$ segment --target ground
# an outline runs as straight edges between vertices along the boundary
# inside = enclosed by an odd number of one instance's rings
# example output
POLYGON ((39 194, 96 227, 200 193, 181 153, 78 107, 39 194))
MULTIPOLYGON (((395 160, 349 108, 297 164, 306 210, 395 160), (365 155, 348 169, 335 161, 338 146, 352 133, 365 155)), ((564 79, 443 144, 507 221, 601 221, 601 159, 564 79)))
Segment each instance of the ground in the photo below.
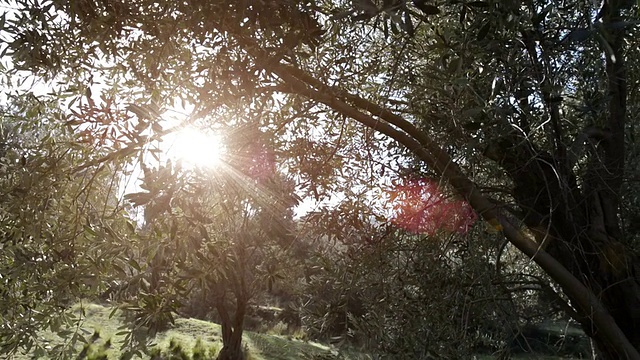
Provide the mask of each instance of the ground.
MULTIPOLYGON (((247 350, 247 360, 367 360, 373 358, 366 354, 353 350, 338 349, 331 346, 314 342, 295 339, 290 336, 267 334, 245 331, 243 341, 247 350)), ((165 354, 180 348, 189 358, 197 359, 192 350, 198 348, 209 356, 213 356, 222 347, 221 340, 220 326, 213 323, 195 319, 178 318, 171 329, 158 335, 154 340, 156 347, 156 352, 161 351, 165 354)), ((96 339, 88 354, 98 355, 102 350, 109 360, 114 359, 119 359, 121 352, 120 347, 125 335, 121 333, 122 320, 117 312, 110 317, 113 308, 91 303, 79 303, 71 309, 77 314, 85 313, 86 317, 77 330, 85 335, 88 340, 96 333, 96 339), (110 342, 111 346, 103 351, 105 342, 110 342)), ((50 347, 65 343, 64 339, 49 332, 43 332, 41 341, 48 342, 50 347)), ((520 359, 542 359, 547 360, 562 359, 559 357, 524 354, 519 354, 512 357, 520 359)), ((35 358, 32 353, 13 355, 14 360, 26 360, 35 358)), ((470 359, 493 359, 496 357, 485 355, 470 355, 470 359)), ((78 354, 82 351, 83 345, 79 344, 76 349, 78 354)))

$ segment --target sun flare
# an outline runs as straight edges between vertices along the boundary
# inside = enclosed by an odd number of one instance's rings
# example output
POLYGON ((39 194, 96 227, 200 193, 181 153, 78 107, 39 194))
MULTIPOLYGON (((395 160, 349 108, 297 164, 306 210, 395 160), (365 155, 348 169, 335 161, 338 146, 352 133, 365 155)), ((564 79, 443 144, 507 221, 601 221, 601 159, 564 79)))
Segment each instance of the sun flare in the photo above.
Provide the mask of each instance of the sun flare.
POLYGON ((221 138, 218 134, 207 133, 198 129, 188 127, 177 132, 170 149, 169 154, 173 157, 191 165, 212 168, 217 167, 221 165, 224 152, 224 146, 221 138))

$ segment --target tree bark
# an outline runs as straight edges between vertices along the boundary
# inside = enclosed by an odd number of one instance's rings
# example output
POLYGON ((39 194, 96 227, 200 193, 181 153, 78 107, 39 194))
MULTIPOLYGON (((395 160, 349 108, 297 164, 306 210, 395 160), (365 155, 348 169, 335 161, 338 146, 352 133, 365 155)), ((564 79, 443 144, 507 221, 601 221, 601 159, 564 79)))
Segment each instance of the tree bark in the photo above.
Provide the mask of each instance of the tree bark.
MULTIPOLYGON (((523 214, 523 220, 530 229, 538 229, 539 243, 546 242, 545 249, 576 277, 582 281, 604 304, 620 329, 635 348, 640 350, 640 280, 634 267, 637 261, 637 255, 628 250, 621 230, 618 216, 625 159, 625 131, 627 90, 624 51, 624 27, 614 26, 624 21, 620 11, 628 2, 613 0, 606 0, 600 13, 606 46, 602 46, 605 60, 605 68, 608 80, 608 115, 602 120, 603 128, 585 132, 578 136, 577 147, 585 146, 587 140, 588 173, 580 179, 581 185, 577 185, 576 176, 572 171, 574 161, 568 161, 535 148, 524 137, 513 134, 486 151, 488 156, 499 163, 507 172, 515 185, 513 194, 523 214)), ((616 359, 621 357, 598 333, 589 322, 582 321, 583 329, 593 338, 599 349, 601 358, 616 359)))
MULTIPOLYGON (((612 196, 609 176, 611 172, 599 160, 607 158, 602 149, 593 148, 591 156, 593 163, 587 176, 582 179, 582 188, 578 187, 575 177, 568 171, 563 172, 571 176, 560 176, 557 167, 562 165, 550 155, 535 148, 520 136, 487 149, 486 154, 506 170, 515 185, 514 196, 522 212, 523 221, 537 236, 537 242, 598 297, 606 307, 618 326, 634 347, 639 348, 640 288, 633 266, 635 256, 626 250, 617 223, 617 205, 610 202, 617 196, 612 196)), ((586 333, 594 338, 603 358, 619 359, 620 355, 595 331, 592 322, 578 319, 586 333)), ((605 147, 608 140, 601 140, 599 147, 605 147)), ((576 304, 576 299, 572 298, 572 303, 576 304)), ((582 317, 590 314, 583 312, 582 317)))
POLYGON ((218 313, 221 319, 222 336, 223 342, 223 347, 219 353, 217 359, 220 360, 244 360, 244 355, 242 347, 243 324, 245 315, 246 313, 247 301, 242 298, 236 299, 236 309, 232 320, 232 318, 226 306, 226 299, 224 295, 216 297, 215 305, 218 313))

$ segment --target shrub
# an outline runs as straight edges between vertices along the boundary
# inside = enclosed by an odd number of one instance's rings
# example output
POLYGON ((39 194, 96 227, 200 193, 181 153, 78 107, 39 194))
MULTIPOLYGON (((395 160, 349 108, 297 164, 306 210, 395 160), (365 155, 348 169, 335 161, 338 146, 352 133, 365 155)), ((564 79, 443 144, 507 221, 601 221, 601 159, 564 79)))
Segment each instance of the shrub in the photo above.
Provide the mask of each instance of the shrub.
POLYGON ((194 360, 200 360, 213 359, 216 357, 219 350, 217 344, 207 348, 200 338, 198 338, 192 350, 193 357, 191 358, 194 360))
POLYGON ((106 352, 111 346, 111 340, 107 339, 101 346, 97 344, 100 339, 100 332, 95 329, 94 333, 87 344, 84 345, 82 350, 79 354, 77 358, 79 360, 81 359, 86 360, 107 360, 108 358, 106 352))
POLYGON ((202 360, 215 359, 218 353, 219 349, 217 345, 207 347, 199 337, 191 350, 191 356, 189 355, 189 351, 184 348, 184 344, 179 343, 177 340, 172 338, 169 343, 168 350, 157 346, 150 351, 151 360, 202 360))

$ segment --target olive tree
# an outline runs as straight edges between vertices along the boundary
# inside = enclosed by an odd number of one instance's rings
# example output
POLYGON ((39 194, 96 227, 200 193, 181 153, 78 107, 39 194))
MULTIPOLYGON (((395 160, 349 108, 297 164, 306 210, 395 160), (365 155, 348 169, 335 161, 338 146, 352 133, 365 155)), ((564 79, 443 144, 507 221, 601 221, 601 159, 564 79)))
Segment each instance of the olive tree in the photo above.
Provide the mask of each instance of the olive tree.
POLYGON ((500 2, 488 1, 428 3, 420 1, 291 2, 238 1, 132 2, 90 0, 77 2, 19 2, 28 12, 6 23, 15 40, 9 47, 17 65, 28 70, 51 72, 112 67, 111 74, 141 90, 127 98, 138 106, 180 98, 197 106, 196 116, 240 103, 283 143, 293 138, 282 135, 291 130, 323 131, 338 143, 342 137, 326 129, 334 124, 330 119, 348 118, 395 141, 470 204, 475 212, 545 271, 568 300, 566 307, 592 338, 605 358, 638 358, 638 284, 635 271, 634 235, 623 232, 621 207, 624 191, 633 192, 625 182, 628 141, 635 131, 632 106, 637 91, 628 80, 637 77, 633 47, 635 3, 618 0, 601 2, 574 1, 557 4, 545 1, 500 2), (285 99, 291 106, 270 106, 285 99), (314 122, 305 121, 318 112, 314 122))

